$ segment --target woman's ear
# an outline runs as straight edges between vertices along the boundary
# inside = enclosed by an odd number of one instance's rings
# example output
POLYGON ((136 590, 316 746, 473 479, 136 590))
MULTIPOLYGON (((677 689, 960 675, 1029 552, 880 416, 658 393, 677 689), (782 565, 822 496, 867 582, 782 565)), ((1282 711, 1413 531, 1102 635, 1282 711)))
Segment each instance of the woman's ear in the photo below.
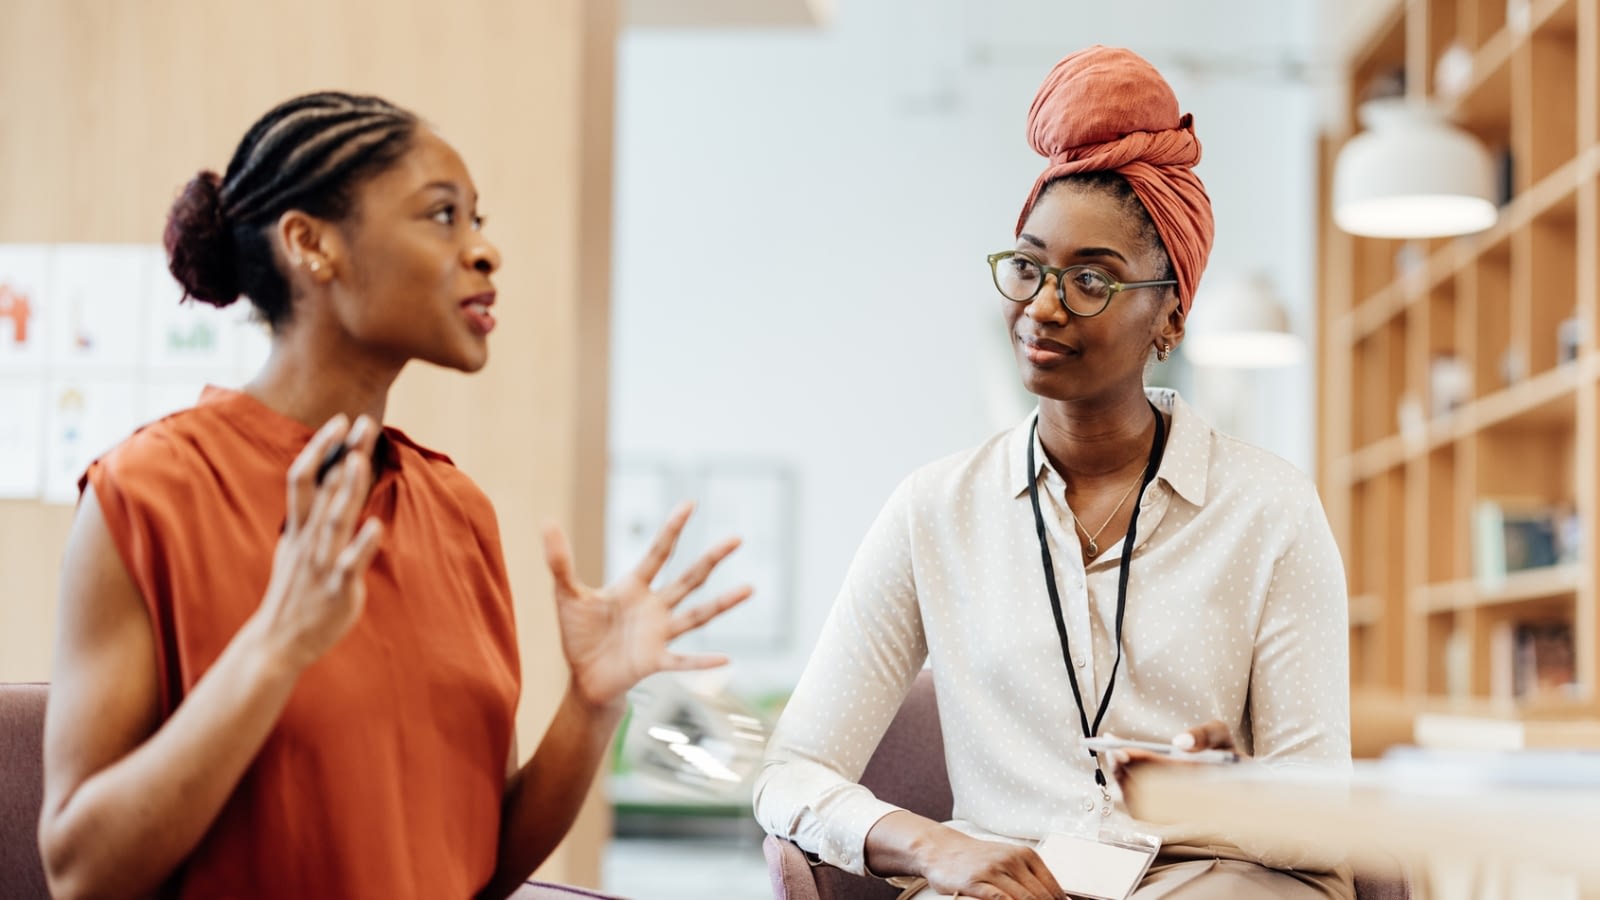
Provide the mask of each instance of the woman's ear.
POLYGON ((1159 329, 1159 340, 1172 348, 1176 348, 1182 341, 1185 335, 1186 323, 1186 313, 1176 293, 1173 292, 1168 302, 1169 307, 1159 329))
POLYGON ((280 215, 276 227, 276 234, 287 268, 287 279, 292 283, 305 280, 315 283, 325 283, 333 277, 332 263, 336 252, 331 245, 334 230, 324 221, 299 210, 291 209, 280 215))

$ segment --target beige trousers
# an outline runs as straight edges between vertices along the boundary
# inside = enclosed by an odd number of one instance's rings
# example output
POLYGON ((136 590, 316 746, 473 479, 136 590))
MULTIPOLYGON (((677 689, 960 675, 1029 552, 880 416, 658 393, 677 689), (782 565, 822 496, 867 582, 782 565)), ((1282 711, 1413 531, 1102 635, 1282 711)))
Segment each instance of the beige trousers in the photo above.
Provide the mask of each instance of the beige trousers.
MULTIPOLYGON (((1333 872, 1304 872, 1273 869, 1248 860, 1232 857, 1227 850, 1176 846, 1163 849, 1130 900, 1292 900, 1354 900, 1353 876, 1348 868, 1342 867, 1333 872)), ((900 900, 939 900, 951 896, 936 892, 920 879, 901 894, 900 900)))

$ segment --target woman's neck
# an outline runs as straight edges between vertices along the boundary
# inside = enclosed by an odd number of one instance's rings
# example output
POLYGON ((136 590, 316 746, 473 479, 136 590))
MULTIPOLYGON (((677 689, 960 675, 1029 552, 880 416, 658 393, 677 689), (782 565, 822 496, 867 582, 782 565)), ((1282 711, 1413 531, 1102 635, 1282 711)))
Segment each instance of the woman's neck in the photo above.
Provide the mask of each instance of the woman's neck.
POLYGON ((381 363, 364 356, 358 348, 339 345, 327 329, 307 329, 297 332, 292 324, 274 338, 268 362, 242 390, 270 408, 311 428, 318 428, 337 413, 344 413, 351 421, 365 414, 381 426, 385 415, 388 391, 403 365, 381 363))
POLYGON ((1102 479, 1123 479, 1128 471, 1143 468, 1147 461, 1154 435, 1155 419, 1149 402, 1142 390, 1110 402, 1041 400, 1038 431, 1043 450, 1055 468, 1069 483, 1102 479))

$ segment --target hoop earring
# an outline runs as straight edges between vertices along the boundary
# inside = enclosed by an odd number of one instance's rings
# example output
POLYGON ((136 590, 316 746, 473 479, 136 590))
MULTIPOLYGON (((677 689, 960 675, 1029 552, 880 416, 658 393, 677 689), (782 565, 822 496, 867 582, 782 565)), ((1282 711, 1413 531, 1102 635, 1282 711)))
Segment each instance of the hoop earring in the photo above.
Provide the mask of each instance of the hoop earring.
POLYGON ((1170 345, 1164 343, 1158 347, 1156 352, 1157 360, 1163 362, 1167 361, 1170 357, 1172 350, 1170 345))

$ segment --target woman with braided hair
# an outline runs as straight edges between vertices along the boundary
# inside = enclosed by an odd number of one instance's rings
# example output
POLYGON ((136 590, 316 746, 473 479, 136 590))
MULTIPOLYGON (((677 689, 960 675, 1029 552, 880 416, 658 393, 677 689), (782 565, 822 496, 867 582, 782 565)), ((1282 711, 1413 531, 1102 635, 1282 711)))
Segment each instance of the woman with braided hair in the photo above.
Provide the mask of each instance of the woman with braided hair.
POLYGON ((197 406, 144 427, 89 467, 64 562, 58 645, 46 727, 46 793, 38 835, 55 896, 473 898, 507 896, 550 854, 573 820, 619 719, 627 689, 650 672, 719 665, 717 655, 677 656, 666 645, 747 597, 741 588, 695 608, 679 606, 737 542, 718 544, 673 581, 653 587, 690 511, 679 509, 634 572, 600 590, 578 582, 565 538, 553 527, 544 536, 570 681, 553 722, 531 760, 520 761, 512 733, 521 675, 509 587, 495 517, 487 497, 445 457, 382 425, 389 386, 411 359, 472 373, 486 364, 499 253, 482 234, 474 184, 457 152, 413 114, 377 98, 322 92, 281 103, 247 131, 225 173, 201 172, 174 202, 164 236, 172 272, 192 299, 223 307, 246 295, 273 332, 270 360, 241 391, 207 388, 197 406))
POLYGON ((1128 886, 1135 898, 1351 898, 1352 876, 1340 860, 1238 843, 1198 823, 1161 827, 1131 818, 1117 784, 1126 763, 1154 764, 1150 751, 1093 751, 1084 740, 1105 735, 1254 757, 1253 765, 1344 770, 1349 766, 1346 596, 1340 559, 1314 488, 1303 474, 1263 451, 1215 432, 1172 391, 1144 387, 1146 365, 1177 347, 1213 240, 1210 201, 1193 168, 1201 156, 1193 124, 1158 71, 1131 51, 1096 46, 1067 56, 1049 74, 1029 111, 1029 141, 1049 161, 1023 206, 1012 247, 987 258, 1025 388, 1038 397, 1038 411, 975 449, 926 465, 900 484, 863 541, 800 682, 774 732, 756 791, 756 816, 767 830, 848 871, 902 879, 906 898, 1057 898, 1082 889, 1075 872, 1048 867, 1035 847, 1054 834, 1096 841, 1122 832, 1160 839, 1161 853, 1128 886), (953 821, 936 822, 883 802, 855 782, 924 662, 932 668, 954 805, 953 821))

